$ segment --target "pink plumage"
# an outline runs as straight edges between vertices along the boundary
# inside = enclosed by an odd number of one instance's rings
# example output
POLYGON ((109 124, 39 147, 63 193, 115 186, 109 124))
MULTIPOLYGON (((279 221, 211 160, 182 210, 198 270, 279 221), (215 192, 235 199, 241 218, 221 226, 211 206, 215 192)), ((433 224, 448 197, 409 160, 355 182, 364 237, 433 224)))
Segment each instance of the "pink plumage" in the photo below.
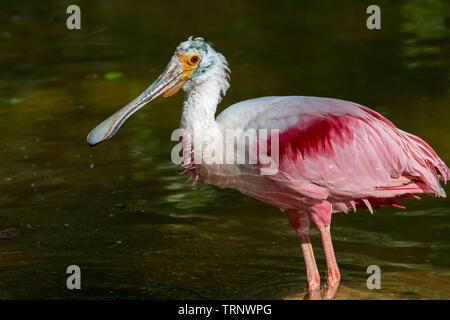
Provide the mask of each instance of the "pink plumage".
MULTIPOLYGON (((445 197, 445 193, 438 180, 447 181, 450 176, 448 168, 432 149, 421 139, 396 128, 391 122, 374 111, 355 103, 335 99, 312 97, 268 97, 258 99, 248 100, 230 107, 218 116, 217 120, 222 127, 233 127, 279 129, 279 172, 275 175, 261 176, 260 180, 273 180, 280 189, 299 194, 295 203, 274 203, 270 197, 261 199, 285 209, 307 209, 312 202, 329 201, 334 212, 352 209, 351 201, 355 201, 356 207, 363 205, 363 200, 367 200, 371 207, 395 203, 386 199, 410 198, 416 193, 429 193, 445 197), (252 115, 247 113, 252 107, 252 115)), ((258 195, 265 197, 262 188, 257 188, 258 195)), ((242 188, 243 193, 253 193, 250 189, 242 188)), ((270 146, 270 138, 266 145, 270 146)))
MULTIPOLYGON (((313 107, 313 102, 329 102, 328 106, 315 109, 298 107, 298 122, 282 130, 279 139, 280 170, 277 175, 267 177, 276 181, 283 188, 288 188, 308 197, 329 201, 333 212, 346 211, 352 207, 350 201, 355 201, 357 207, 365 206, 369 209, 391 204, 395 204, 394 200, 410 197, 417 193, 431 193, 437 196, 445 196, 445 192, 439 184, 439 180, 449 180, 449 170, 433 150, 421 139, 398 129, 389 121, 374 111, 350 102, 333 99, 298 97, 308 101, 308 106, 313 107)), ((306 201, 305 207, 310 206, 310 201, 306 201)))

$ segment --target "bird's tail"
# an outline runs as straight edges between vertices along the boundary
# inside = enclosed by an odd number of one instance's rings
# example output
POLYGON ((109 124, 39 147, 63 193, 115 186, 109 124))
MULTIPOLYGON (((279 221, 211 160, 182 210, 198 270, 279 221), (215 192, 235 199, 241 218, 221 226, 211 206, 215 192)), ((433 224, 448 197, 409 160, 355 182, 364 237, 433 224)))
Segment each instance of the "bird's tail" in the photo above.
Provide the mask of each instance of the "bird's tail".
POLYGON ((444 183, 450 179, 450 170, 431 147, 424 141, 418 137, 409 133, 399 130, 404 139, 405 152, 409 155, 409 168, 406 170, 415 176, 420 176, 424 183, 433 190, 436 196, 446 197, 445 193, 439 181, 443 181, 444 183))

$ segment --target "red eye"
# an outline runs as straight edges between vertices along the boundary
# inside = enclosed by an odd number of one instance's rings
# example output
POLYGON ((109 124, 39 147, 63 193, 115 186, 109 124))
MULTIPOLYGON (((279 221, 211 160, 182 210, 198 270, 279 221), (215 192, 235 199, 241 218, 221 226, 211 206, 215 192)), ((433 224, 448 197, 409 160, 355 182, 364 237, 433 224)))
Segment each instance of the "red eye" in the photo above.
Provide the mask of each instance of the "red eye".
POLYGON ((190 60, 190 62, 195 64, 196 63, 199 61, 199 57, 197 56, 192 56, 190 60))

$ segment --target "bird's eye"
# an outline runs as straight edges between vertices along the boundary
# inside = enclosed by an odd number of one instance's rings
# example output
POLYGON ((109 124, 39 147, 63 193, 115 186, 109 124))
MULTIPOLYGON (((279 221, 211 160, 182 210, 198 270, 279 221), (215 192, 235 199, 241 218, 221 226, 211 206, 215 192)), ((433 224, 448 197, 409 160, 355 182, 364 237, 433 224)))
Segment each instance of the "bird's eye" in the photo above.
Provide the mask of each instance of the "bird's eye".
POLYGON ((195 64, 199 61, 199 57, 195 55, 190 58, 190 62, 193 64, 195 64))

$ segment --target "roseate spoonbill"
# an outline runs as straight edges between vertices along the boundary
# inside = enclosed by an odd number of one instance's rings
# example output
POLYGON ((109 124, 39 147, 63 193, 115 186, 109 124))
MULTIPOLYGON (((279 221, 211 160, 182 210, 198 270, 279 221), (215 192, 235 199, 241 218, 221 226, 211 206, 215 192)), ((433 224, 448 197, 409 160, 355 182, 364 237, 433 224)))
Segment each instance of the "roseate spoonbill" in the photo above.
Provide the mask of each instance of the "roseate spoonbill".
MULTIPOLYGON (((418 198, 417 194, 431 194, 444 197, 445 193, 439 180, 447 181, 450 177, 450 170, 427 143, 415 136, 399 129, 378 113, 356 103, 335 99, 303 96, 265 97, 247 100, 232 105, 215 118, 216 107, 229 87, 228 78, 229 69, 225 57, 216 51, 201 38, 190 37, 187 41, 181 42, 166 68, 153 84, 134 100, 92 130, 87 138, 89 145, 93 146, 112 137, 127 118, 147 103, 159 96, 168 97, 183 89, 186 93, 184 101, 180 127, 193 135, 196 129, 206 132, 208 136, 202 136, 202 148, 220 141, 217 137, 229 129, 279 129, 278 171, 272 175, 261 175, 262 166, 257 164, 213 164, 184 162, 187 171, 197 178, 223 188, 234 188, 245 194, 280 208, 298 235, 306 266, 308 294, 310 298, 319 298, 320 278, 309 237, 310 221, 320 230, 327 266, 324 300, 334 297, 340 281, 340 275, 331 240, 330 227, 332 213, 367 208, 371 213, 373 207, 391 205, 400 207, 395 201, 405 198, 418 198)), ((190 143, 194 145, 199 142, 194 139, 190 143)))

